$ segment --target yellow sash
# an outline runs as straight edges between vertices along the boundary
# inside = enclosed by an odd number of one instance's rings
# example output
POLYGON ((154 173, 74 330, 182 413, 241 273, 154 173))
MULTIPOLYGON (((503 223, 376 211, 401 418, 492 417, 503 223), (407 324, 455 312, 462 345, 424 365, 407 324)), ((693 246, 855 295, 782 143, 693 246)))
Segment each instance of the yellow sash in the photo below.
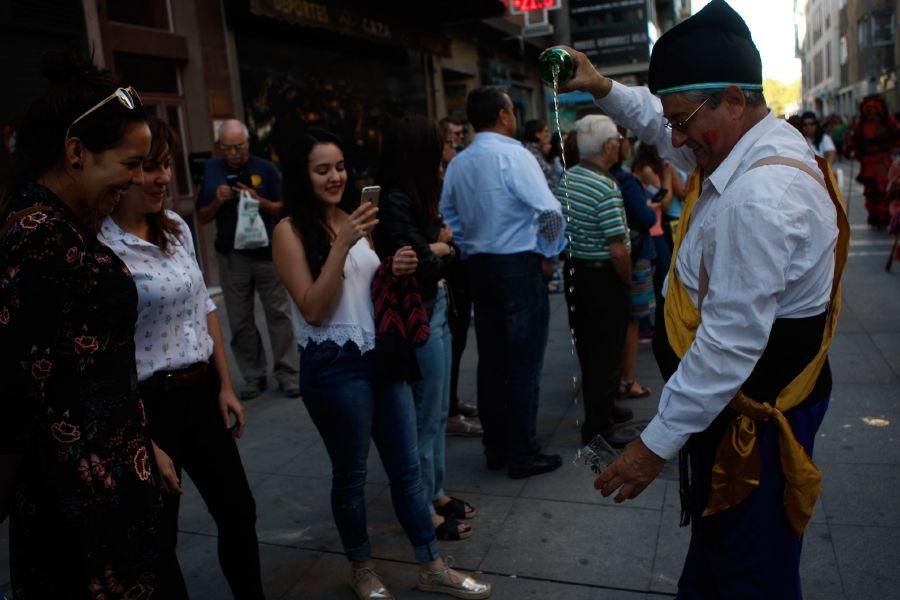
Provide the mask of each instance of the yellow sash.
MULTIPOLYGON (((756 162, 750 169, 769 164, 782 164, 803 170, 825 187, 837 211, 838 238, 836 247, 834 277, 824 334, 818 354, 779 394, 774 405, 757 402, 740 392, 728 404, 739 414, 729 425, 717 450, 712 475, 711 496, 702 516, 711 515, 740 504, 759 483, 761 465, 758 446, 756 421, 774 420, 777 428, 781 463, 785 478, 784 504, 792 531, 799 539, 811 517, 821 484, 821 474, 796 438, 784 413, 797 406, 811 393, 826 359, 841 308, 840 281, 848 256, 850 230, 845 206, 832 171, 823 159, 817 158, 820 174, 800 161, 779 157, 773 157, 756 162)), ((698 168, 692 175, 688 183, 683 211, 669 271, 668 289, 665 304, 665 324, 669 342, 675 353, 682 358, 692 344, 701 321, 702 302, 708 286, 708 276, 701 260, 699 303, 701 308, 695 307, 678 275, 675 259, 688 229, 692 212, 700 193, 701 175, 698 168)))

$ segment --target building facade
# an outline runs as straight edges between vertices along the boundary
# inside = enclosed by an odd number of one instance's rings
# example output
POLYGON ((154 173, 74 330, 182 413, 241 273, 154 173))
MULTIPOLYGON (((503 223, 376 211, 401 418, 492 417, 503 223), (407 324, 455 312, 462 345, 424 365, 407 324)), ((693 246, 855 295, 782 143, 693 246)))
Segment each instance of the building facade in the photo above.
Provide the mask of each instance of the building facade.
POLYGON ((370 182, 377 166, 382 125, 392 117, 408 113, 465 120, 465 103, 469 90, 487 83, 507 86, 519 120, 547 117, 546 104, 537 61, 540 51, 554 40, 547 35, 523 36, 525 16, 510 14, 508 3, 500 0, 434 0, 428 3, 376 3, 359 0, 13 0, 0 4, 0 43, 6 50, 1 67, 18 92, 0 97, 0 119, 4 142, 0 163, 0 189, 8 178, 15 136, 14 124, 31 100, 45 88, 38 60, 47 49, 74 49, 93 52, 94 62, 113 70, 123 81, 139 90, 147 108, 178 130, 182 144, 175 166, 170 206, 184 216, 194 230, 200 258, 208 283, 219 282, 213 255, 214 223, 201 228, 192 218, 204 160, 215 154, 214 133, 218 122, 231 117, 245 121, 251 131, 253 152, 266 156, 269 152, 268 139, 280 119, 298 118, 305 123, 332 129, 344 139, 355 186, 370 182))
POLYGON ((846 118, 855 115, 860 102, 865 96, 878 93, 883 95, 892 111, 900 110, 900 100, 897 93, 898 68, 900 68, 900 41, 896 34, 898 14, 898 0, 795 0, 795 22, 797 33, 797 54, 803 63, 802 80, 803 109, 816 111, 821 116, 837 114, 846 118))

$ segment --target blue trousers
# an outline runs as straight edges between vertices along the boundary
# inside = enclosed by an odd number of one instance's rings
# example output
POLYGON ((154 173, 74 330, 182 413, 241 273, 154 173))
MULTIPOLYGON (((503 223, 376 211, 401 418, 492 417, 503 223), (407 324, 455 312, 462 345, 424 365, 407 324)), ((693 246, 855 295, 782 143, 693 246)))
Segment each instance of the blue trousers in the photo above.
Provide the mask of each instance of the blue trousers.
MULTIPOLYGON (((448 321, 448 293, 446 287, 440 285, 430 321, 430 334, 427 343, 414 351, 422 377, 411 385, 416 412, 420 473, 427 497, 431 500, 436 500, 444 496, 445 456, 445 431, 450 402, 451 336, 448 321)), ((429 505, 433 512, 433 505, 429 505)))
MULTIPOLYGON (((776 426, 772 422, 761 423, 760 438, 761 472, 759 485, 740 506, 694 521, 690 545, 678 587, 677 600, 800 600, 802 596, 799 568, 802 541, 795 538, 789 527, 783 503, 784 479, 780 463, 776 426)), ((815 437, 830 402, 827 398, 786 414, 797 439, 811 457, 815 437)))
POLYGON ((430 513, 431 504, 419 475, 419 461, 416 438, 416 414, 409 386, 404 383, 380 383, 374 379, 372 351, 363 356, 351 341, 341 348, 333 342, 309 343, 301 354, 300 383, 304 403, 325 444, 332 463, 332 511, 348 560, 361 563, 371 557, 371 551, 367 531, 364 493, 370 439, 374 440, 390 482, 394 510, 413 548, 415 559, 421 563, 436 559, 440 554, 430 513))
POLYGON ((530 468, 541 448, 536 438, 536 424, 540 391, 540 376, 549 328, 549 300, 541 269, 541 257, 531 252, 507 255, 476 254, 466 260, 475 311, 475 324, 478 352, 477 381, 477 396, 479 415, 484 429, 483 442, 487 457, 505 458, 510 470, 530 468))

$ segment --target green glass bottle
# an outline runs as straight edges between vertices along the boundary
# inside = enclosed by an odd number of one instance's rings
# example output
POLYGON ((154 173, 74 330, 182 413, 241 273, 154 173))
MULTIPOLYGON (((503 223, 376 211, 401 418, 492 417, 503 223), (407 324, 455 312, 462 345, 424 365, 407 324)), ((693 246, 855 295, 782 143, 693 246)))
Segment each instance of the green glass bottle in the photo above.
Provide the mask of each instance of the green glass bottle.
POLYGON ((539 63, 542 80, 548 85, 553 86, 554 80, 553 74, 554 70, 558 68, 558 75, 557 82, 560 86, 566 83, 574 76, 575 70, 575 65, 573 57, 565 50, 557 47, 547 49, 539 56, 539 63))

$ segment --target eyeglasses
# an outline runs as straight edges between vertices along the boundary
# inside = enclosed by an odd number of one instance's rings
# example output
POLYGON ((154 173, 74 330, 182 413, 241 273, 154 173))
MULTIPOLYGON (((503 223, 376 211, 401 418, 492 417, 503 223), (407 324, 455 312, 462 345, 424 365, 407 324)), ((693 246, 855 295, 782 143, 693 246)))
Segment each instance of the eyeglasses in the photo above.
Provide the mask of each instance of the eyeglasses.
POLYGON ((680 122, 674 123, 666 119, 665 127, 670 130, 676 130, 682 133, 686 133, 688 123, 706 103, 710 100, 712 96, 708 96, 686 119, 680 122))
POLYGON ((226 152, 238 152, 243 150, 247 147, 247 143, 234 144, 233 145, 219 144, 221 149, 226 152))
POLYGON ((139 107, 143 106, 140 97, 135 89, 130 87, 116 89, 112 94, 105 98, 83 113, 72 122, 67 129, 65 139, 66 141, 70 139, 70 133, 72 128, 78 123, 91 114, 104 106, 111 101, 116 100, 127 110, 134 110, 139 107))

